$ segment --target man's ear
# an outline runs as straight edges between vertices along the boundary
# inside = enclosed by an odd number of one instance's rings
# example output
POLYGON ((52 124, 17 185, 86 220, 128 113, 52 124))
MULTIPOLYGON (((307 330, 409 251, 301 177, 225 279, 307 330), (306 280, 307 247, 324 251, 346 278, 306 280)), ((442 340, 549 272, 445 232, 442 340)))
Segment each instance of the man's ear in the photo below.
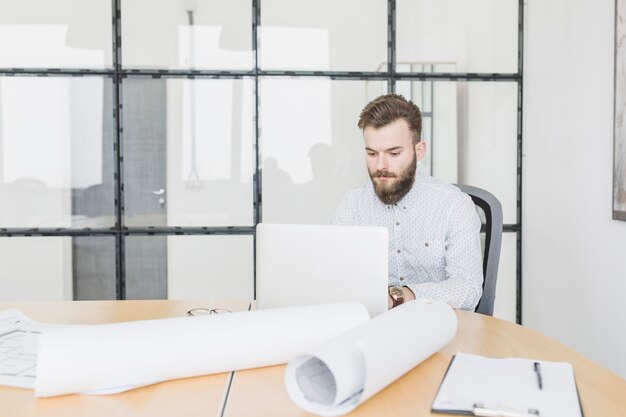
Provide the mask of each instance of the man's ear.
POLYGON ((424 155, 426 151, 426 143, 423 141, 421 141, 416 144, 415 143, 415 148, 416 158, 418 162, 421 160, 424 155))

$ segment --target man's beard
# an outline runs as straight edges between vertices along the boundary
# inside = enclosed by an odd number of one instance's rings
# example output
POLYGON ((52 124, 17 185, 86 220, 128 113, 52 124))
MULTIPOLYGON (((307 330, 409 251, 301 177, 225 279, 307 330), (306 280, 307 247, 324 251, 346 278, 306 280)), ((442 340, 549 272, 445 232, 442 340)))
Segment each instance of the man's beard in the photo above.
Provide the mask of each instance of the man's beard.
POLYGON ((394 205, 404 197, 410 190, 415 180, 416 166, 417 161, 415 152, 414 154, 413 161, 402 171, 397 175, 394 174, 387 171, 377 171, 373 173, 370 172, 370 177, 372 181, 376 195, 385 205, 394 205), (375 180, 376 177, 391 177, 396 179, 393 183, 387 184, 384 182, 378 184, 375 180))

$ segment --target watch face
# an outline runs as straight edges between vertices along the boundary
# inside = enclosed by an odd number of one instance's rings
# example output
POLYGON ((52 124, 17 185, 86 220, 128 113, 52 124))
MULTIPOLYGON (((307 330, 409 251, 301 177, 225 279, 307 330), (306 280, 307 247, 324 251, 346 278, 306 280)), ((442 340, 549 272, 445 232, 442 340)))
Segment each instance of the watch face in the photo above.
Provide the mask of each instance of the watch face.
POLYGON ((389 292, 390 296, 395 299, 402 298, 403 296, 403 292, 401 288, 396 286, 392 286, 394 287, 390 287, 389 292))

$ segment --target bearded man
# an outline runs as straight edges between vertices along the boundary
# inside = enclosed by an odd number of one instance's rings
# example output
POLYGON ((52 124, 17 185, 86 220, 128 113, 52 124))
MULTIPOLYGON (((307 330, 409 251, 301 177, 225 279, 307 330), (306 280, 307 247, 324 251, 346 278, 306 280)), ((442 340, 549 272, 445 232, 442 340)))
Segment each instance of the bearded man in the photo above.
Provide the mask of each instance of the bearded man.
POLYGON ((339 206, 331 222, 338 225, 383 226, 389 230, 389 307, 394 307, 408 300, 419 299, 442 300, 457 309, 474 310, 481 297, 483 279, 481 246, 479 234, 481 224, 471 198, 456 187, 416 171, 417 162, 421 160, 426 150, 426 143, 421 140, 422 113, 414 103, 397 94, 388 94, 379 97, 367 104, 360 114, 358 125, 363 132, 367 167, 371 181, 348 193, 339 206))

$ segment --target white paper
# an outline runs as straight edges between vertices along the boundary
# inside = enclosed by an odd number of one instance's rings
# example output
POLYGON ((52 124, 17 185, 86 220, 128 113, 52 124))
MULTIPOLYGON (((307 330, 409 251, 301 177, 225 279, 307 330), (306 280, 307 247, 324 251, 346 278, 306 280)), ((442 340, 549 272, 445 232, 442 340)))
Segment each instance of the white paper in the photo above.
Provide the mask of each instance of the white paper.
POLYGON ((45 325, 36 322, 17 309, 0 311, 0 385, 28 388, 34 388, 36 373, 36 348, 40 334, 44 329, 58 327, 57 325, 45 325))
POLYGON ((489 358, 459 352, 452 363, 433 403, 432 409, 456 411, 471 411, 476 403, 483 404, 484 408, 509 411, 526 412, 530 410, 538 410, 541 417, 582 416, 573 371, 571 364, 562 362, 539 361, 519 358, 489 358), (540 363, 542 388, 539 388, 537 375, 534 369, 534 362, 540 363))
POLYGON ((58 329, 44 332, 39 340, 37 377, 34 394, 39 397, 98 391, 113 392, 168 380, 285 363, 315 345, 339 335, 369 320, 367 309, 360 303, 340 303, 190 317, 108 324, 58 329))
POLYGON ((309 351, 289 363, 285 372, 286 389, 293 402, 305 411, 324 416, 338 416, 349 412, 450 342, 456 333, 457 319, 451 307, 443 302, 410 301, 389 311, 354 329, 309 351))

